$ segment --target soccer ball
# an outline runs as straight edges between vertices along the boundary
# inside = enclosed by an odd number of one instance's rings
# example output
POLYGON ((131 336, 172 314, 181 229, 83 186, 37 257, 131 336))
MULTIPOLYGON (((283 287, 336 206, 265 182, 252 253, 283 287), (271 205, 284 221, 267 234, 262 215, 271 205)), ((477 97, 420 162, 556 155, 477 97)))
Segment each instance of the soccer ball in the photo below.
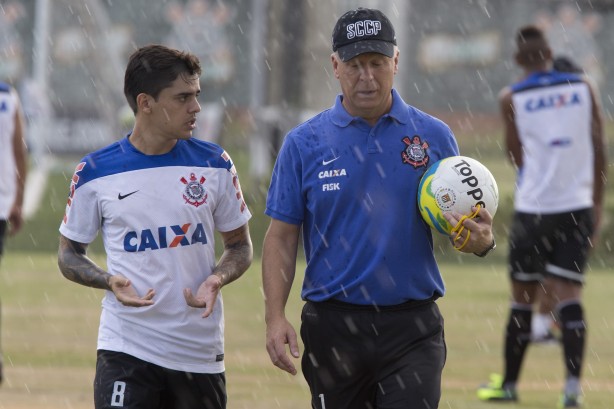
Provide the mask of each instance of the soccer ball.
POLYGON ((497 184, 492 174, 485 166, 475 159, 464 156, 454 156, 437 161, 429 167, 421 179, 418 190, 418 207, 423 218, 433 229, 442 234, 449 235, 454 227, 448 223, 443 214, 449 211, 454 211, 461 214, 468 215, 472 213, 471 208, 479 204, 488 210, 493 217, 497 210, 499 197, 497 184))

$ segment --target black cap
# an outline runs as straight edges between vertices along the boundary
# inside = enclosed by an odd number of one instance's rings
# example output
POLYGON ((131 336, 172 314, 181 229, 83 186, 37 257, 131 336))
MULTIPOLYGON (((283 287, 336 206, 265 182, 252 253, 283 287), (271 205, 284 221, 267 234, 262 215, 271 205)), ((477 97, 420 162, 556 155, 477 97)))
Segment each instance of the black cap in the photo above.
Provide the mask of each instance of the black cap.
POLYGON ((361 54, 372 52, 383 54, 389 57, 393 57, 396 43, 396 38, 394 29, 390 21, 381 11, 375 9, 360 8, 347 12, 339 18, 334 28, 332 36, 332 41, 333 51, 337 51, 342 61, 347 61, 361 54))

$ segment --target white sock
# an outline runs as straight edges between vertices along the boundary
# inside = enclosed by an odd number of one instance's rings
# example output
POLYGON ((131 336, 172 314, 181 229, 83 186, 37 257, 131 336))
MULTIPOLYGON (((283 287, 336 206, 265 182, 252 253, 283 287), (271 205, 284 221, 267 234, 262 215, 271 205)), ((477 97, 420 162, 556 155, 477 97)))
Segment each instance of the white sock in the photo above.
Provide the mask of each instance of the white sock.
POLYGON ((545 314, 540 313, 532 315, 532 323, 531 327, 532 333, 532 337, 537 339, 546 337, 550 331, 553 323, 553 319, 551 314, 545 314))
POLYGON ((580 395, 580 381, 578 378, 570 376, 566 379, 565 390, 565 394, 570 395, 580 395))

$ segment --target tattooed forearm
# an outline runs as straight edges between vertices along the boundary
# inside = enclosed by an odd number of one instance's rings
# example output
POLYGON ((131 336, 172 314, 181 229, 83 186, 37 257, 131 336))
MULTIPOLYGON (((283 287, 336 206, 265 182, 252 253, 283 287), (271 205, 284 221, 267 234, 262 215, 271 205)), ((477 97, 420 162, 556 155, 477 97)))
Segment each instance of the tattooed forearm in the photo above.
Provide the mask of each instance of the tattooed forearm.
POLYGON ((247 224, 240 228, 226 233, 222 233, 224 241, 224 252, 220 258, 219 262, 212 272, 221 277, 223 286, 239 278, 245 272, 252 262, 253 254, 253 248, 247 224))
POLYGON ((86 255, 87 245, 70 240, 61 235, 58 256, 58 265, 61 272, 66 278, 76 283, 95 288, 105 289, 110 290, 109 279, 112 276, 98 266, 90 259, 86 255))

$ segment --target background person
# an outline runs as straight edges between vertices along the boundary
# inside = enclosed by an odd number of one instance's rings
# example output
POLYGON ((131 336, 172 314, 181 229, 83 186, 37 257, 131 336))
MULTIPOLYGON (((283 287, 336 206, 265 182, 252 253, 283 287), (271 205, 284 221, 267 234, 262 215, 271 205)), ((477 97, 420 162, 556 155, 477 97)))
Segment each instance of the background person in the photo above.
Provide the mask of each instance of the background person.
MULTIPOLYGON (((262 267, 267 331, 267 350, 274 365, 294 375, 297 369, 286 351, 286 343, 293 358, 300 357, 296 332, 285 316, 285 307, 295 275, 299 233, 302 228, 307 267, 301 293, 305 303, 302 313, 301 335, 305 348, 302 359, 302 370, 311 392, 311 407, 316 408, 437 408, 441 392, 441 375, 446 356, 442 318, 435 300, 444 295, 444 285, 434 257, 432 232, 421 217, 417 207, 418 184, 429 163, 458 154, 457 144, 449 126, 405 103, 393 87, 393 79, 398 70, 399 55, 394 29, 387 17, 378 10, 361 8, 346 12, 336 23, 332 38, 332 69, 342 89, 333 106, 289 132, 277 157, 268 194, 266 212, 272 219, 264 240, 262 267), (410 146, 404 140, 420 141, 410 146)), ((464 251, 484 255, 494 247, 491 215, 483 209, 479 218, 465 221, 464 226, 472 232, 464 251)), ((449 220, 454 226, 461 215, 449 215, 449 220)))
MULTIPOLYGON (((25 139, 25 123, 19 97, 15 89, 6 83, 0 81, 0 260, 3 253, 5 238, 9 235, 14 235, 21 229, 23 222, 22 214, 27 166, 27 151, 25 139)), ((3 372, 2 357, 0 348, 0 383, 3 379, 3 372)))
POLYGON ((601 109, 590 84, 579 74, 551 71, 552 52, 542 31, 534 26, 525 26, 517 32, 515 61, 524 71, 524 78, 501 91, 500 106, 505 126, 506 145, 513 165, 519 170, 514 204, 515 212, 510 234, 509 267, 512 297, 504 347, 505 371, 502 377, 497 376, 477 391, 480 399, 498 401, 514 401, 518 399, 516 387, 526 350, 530 342, 533 305, 541 296, 555 300, 556 306, 553 312, 560 323, 566 379, 560 407, 579 407, 581 398, 580 380, 586 339, 586 324, 581 298, 587 257, 600 225, 605 185, 606 164, 601 109))
POLYGON ((72 180, 66 213, 62 222, 58 263, 64 277, 83 285, 106 290, 100 322, 94 394, 95 408, 225 408, 227 399, 225 385, 223 315, 221 288, 241 276, 251 263, 252 249, 248 226, 251 215, 244 202, 236 170, 228 154, 218 145, 191 138, 200 107, 199 102, 201 65, 194 55, 158 45, 139 48, 131 55, 125 74, 124 93, 136 116, 134 129, 127 137, 87 156, 78 164, 72 180), (101 230, 107 256, 108 271, 104 271, 85 255, 88 246, 101 230), (216 263, 214 235, 216 230, 221 233, 225 251, 216 263))
MULTIPOLYGON (((551 297, 543 296, 538 291, 537 296, 539 298, 538 302, 537 313, 532 317, 531 326, 531 338, 532 342, 541 343, 557 343, 560 339, 560 328, 552 313, 555 309, 557 301, 552 299, 551 297)), ((552 69, 561 72, 570 72, 582 74, 583 70, 570 58, 563 55, 553 58, 552 69)))

